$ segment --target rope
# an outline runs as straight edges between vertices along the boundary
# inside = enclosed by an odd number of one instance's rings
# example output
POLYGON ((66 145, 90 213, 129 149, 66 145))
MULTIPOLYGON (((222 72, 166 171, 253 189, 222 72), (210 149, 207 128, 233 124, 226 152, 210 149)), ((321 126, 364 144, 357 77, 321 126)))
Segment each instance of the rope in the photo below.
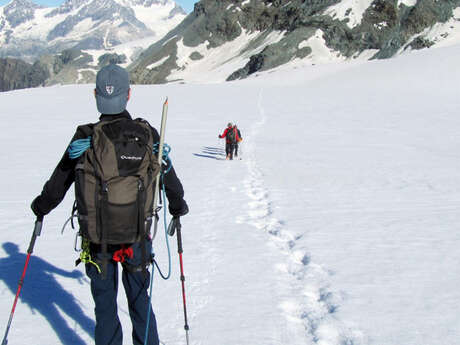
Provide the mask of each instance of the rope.
POLYGON ((78 139, 74 141, 69 145, 68 149, 68 153, 70 158, 73 159, 79 158, 86 150, 90 148, 91 144, 91 136, 88 137, 84 139, 78 139))
MULTIPOLYGON (((164 143, 163 149, 163 153, 162 158, 163 162, 167 167, 166 171, 163 173, 161 174, 166 174, 171 170, 172 164, 170 157, 169 159, 169 154, 171 150, 171 148, 168 144, 164 143)), ((153 146, 153 152, 154 154, 158 154, 159 150, 159 143, 155 143, 153 146)))
POLYGON ((83 240, 82 245, 82 251, 80 254, 80 260, 85 264, 89 263, 94 265, 97 269, 99 274, 100 272, 101 274, 101 269, 99 265, 94 261, 92 259, 90 252, 90 245, 88 240, 83 240))
MULTIPOLYGON (((167 167, 165 171, 162 171, 160 176, 161 180, 161 190, 163 198, 163 203, 166 203, 166 196, 164 180, 164 175, 168 173, 172 167, 172 162, 169 156, 170 151, 171 153, 171 148, 168 144, 164 143, 163 147, 163 151, 162 158, 163 162, 167 167)), ((168 228, 166 220, 167 218, 166 205, 164 205, 163 209, 164 213, 163 218, 164 218, 165 240, 167 246, 168 254, 168 273, 165 277, 156 260, 153 258, 153 263, 157 268, 161 277, 165 280, 169 279, 171 275, 171 256, 169 240, 167 232, 167 228, 168 228)), ((153 145, 153 153, 158 155, 159 147, 159 142, 153 145)), ((151 285, 153 285, 153 269, 152 272, 152 280, 151 285)), ((154 255, 152 246, 152 248, 152 258, 154 255)))
MULTIPOLYGON (((79 158, 86 150, 90 148, 91 144, 91 136, 83 139, 78 139, 74 141, 69 145, 68 150, 69 158, 74 159, 79 158)), ((168 173, 171 169, 172 165, 169 155, 171 148, 168 144, 164 143, 163 151, 163 155, 162 159, 168 168, 164 173, 168 173)), ((159 147, 159 143, 153 144, 153 153, 158 153, 159 147)))
MULTIPOLYGON (((171 275, 171 255, 168 235, 167 230, 166 216, 167 216, 165 204, 163 208, 164 210, 164 218, 165 240, 167 245, 168 255, 168 274, 165 276, 162 272, 156 260, 153 258, 153 262, 156 267, 161 277, 165 280, 169 279, 171 275)), ((147 315, 147 321, 146 325, 144 341, 144 345, 148 344, 147 343, 148 337, 148 333, 150 322, 150 313, 153 293, 154 273, 154 267, 153 265, 150 283, 149 298, 149 307, 147 315)), ((162 191, 164 203, 166 202, 166 196, 164 183, 162 183, 162 191)), ((164 174, 167 172, 161 172, 161 178, 163 181, 164 174)), ((166 158, 170 151, 170 148, 168 145, 168 151, 166 155, 166 158)), ((152 251, 151 255, 154 256, 153 249, 152 245, 152 251)), ((165 155, 162 156, 165 157, 165 155)))
MULTIPOLYGON (((170 278, 171 274, 171 254, 170 249, 169 238, 167 232, 167 226, 166 219, 167 215, 166 211, 166 207, 163 207, 164 213, 164 219, 165 237, 165 241, 167 246, 168 254, 168 274, 165 276, 162 272, 156 260, 154 259, 153 261, 158 270, 160 275, 164 280, 168 280, 170 278)), ((164 183, 162 183, 162 188, 163 200, 166 200, 166 195, 165 190, 164 183)), ((162 180, 163 178, 163 173, 161 176, 162 180)), ((153 279, 152 282, 153 284, 153 279)))

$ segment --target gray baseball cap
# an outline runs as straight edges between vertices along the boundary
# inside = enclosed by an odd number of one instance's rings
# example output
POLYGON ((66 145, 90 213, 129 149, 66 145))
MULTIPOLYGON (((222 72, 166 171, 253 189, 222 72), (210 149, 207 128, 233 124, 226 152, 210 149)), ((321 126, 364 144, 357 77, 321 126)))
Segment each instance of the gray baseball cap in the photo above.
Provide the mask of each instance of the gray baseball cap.
POLYGON ((125 69, 115 64, 111 64, 104 67, 97 73, 96 80, 96 102, 98 111, 103 114, 117 114, 123 112, 126 108, 128 97, 128 92, 130 88, 129 81, 129 74, 125 69))

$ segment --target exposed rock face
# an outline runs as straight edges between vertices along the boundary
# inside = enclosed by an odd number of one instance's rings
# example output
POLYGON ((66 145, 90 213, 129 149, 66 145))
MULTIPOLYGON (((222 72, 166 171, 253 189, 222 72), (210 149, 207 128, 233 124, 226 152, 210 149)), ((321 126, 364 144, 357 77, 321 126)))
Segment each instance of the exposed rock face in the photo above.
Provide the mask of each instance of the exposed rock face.
MULTIPOLYGON (((161 41, 149 48, 131 67, 133 79, 140 83, 158 83, 171 81, 176 72, 185 70, 207 55, 198 51, 185 63, 178 47, 182 45, 191 49, 206 45, 207 49, 218 48, 236 39, 244 33, 260 33, 256 38, 252 38, 247 47, 236 53, 240 56, 247 56, 247 64, 227 75, 227 80, 240 79, 259 71, 269 70, 297 58, 309 58, 313 51, 310 39, 323 40, 325 46, 343 59, 350 58, 368 50, 375 50, 371 58, 390 58, 405 48, 418 49, 429 47, 433 44, 428 38, 423 37, 423 33, 437 23, 444 23, 452 18, 454 9, 460 6, 460 0, 418 0, 414 6, 406 6, 403 2, 395 0, 361 0, 360 5, 366 4, 365 11, 360 13, 356 2, 344 0, 202 0, 195 5, 194 10, 184 21, 161 41), (263 38, 274 32, 283 32, 283 37, 275 42, 266 43, 263 38), (161 69, 156 65, 161 62, 161 69), (351 7, 346 9, 347 3, 351 7)), ((229 59, 235 56, 233 52, 228 52, 229 59)))
POLYGON ((47 55, 43 56, 39 59, 39 63, 46 68, 49 73, 49 76, 45 82, 45 85, 62 84, 67 84, 71 80, 77 83, 89 83, 94 82, 96 73, 99 67, 110 63, 111 59, 108 54, 101 56, 98 62, 94 61, 94 57, 78 49, 68 49, 57 55, 47 55))
POLYGON ((113 54, 105 54, 99 57, 98 60, 98 66, 101 67, 102 67, 109 64, 122 64, 126 62, 126 56, 122 54, 123 55, 119 55, 115 53, 111 53, 113 54))
POLYGON ((41 57, 38 61, 33 64, 26 63, 18 59, 0 59, 0 91, 7 91, 17 89, 58 84, 67 84, 69 80, 85 83, 93 83, 97 72, 100 68, 111 63, 123 63, 127 58, 123 55, 119 55, 115 53, 101 55, 96 62, 90 54, 77 49, 70 49, 56 55, 46 55, 41 57))
MULTIPOLYGON (((432 42, 422 37, 413 37, 436 23, 445 22, 452 17, 454 8, 460 6, 460 1, 419 0, 414 7, 408 7, 402 4, 398 7, 396 0, 373 0, 364 13, 360 24, 352 28, 347 25, 347 20, 337 20, 330 16, 325 16, 323 10, 336 1, 310 1, 313 6, 307 9, 308 1, 290 1, 290 6, 283 6, 278 10, 283 14, 276 18, 285 18, 280 22, 275 22, 279 29, 284 28, 287 32, 283 41, 290 47, 295 49, 284 60, 285 62, 297 56, 298 52, 295 48, 300 42, 292 37, 295 32, 300 29, 320 29, 323 33, 323 37, 327 46, 347 58, 370 49, 378 50, 373 57, 379 59, 392 57, 407 44, 413 49, 420 49, 431 46, 432 42), (295 13, 291 19, 287 20, 286 13, 295 13), (329 3, 325 8, 323 3, 329 3)), ((269 69, 277 66, 276 57, 282 54, 284 50, 278 50, 268 55, 266 50, 252 57, 246 66, 229 76, 228 80, 242 78, 257 71, 269 69)), ((274 2, 272 8, 276 8, 274 2)))
POLYGON ((47 69, 39 63, 36 63, 32 65, 17 59, 12 59, 9 58, 5 59, 0 59, 0 91, 6 91, 40 86, 44 84, 49 75, 49 73, 47 69))

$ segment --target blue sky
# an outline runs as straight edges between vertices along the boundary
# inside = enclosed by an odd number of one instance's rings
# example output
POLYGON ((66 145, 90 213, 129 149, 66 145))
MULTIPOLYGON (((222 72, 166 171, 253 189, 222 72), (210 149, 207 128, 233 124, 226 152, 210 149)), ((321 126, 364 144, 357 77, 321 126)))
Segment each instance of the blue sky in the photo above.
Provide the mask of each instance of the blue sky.
MULTIPOLYGON (((193 5, 197 2, 199 1, 195 0, 175 0, 175 2, 181 6, 187 13, 190 13, 193 9, 193 5)), ((64 2, 64 0, 31 0, 34 2, 38 4, 40 4, 48 6, 57 6, 64 2)), ((11 1, 9 0, 0 0, 0 6, 1 6, 11 1)))
POLYGON ((199 1, 193 0, 176 0, 176 4, 177 3, 188 13, 192 12, 194 4, 199 1))

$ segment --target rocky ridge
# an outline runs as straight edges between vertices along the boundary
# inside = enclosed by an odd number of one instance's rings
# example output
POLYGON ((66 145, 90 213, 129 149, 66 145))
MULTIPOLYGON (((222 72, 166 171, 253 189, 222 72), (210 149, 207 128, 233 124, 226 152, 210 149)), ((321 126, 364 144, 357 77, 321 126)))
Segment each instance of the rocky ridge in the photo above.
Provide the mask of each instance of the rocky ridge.
MULTIPOLYGON (((293 0, 289 1, 273 0, 202 0, 194 6, 194 10, 181 24, 170 32, 161 40, 150 47, 142 55, 131 67, 132 78, 139 83, 163 83, 187 78, 180 78, 206 59, 206 53, 213 52, 221 48, 227 52, 227 62, 241 57, 240 66, 232 69, 224 79, 229 80, 241 79, 260 71, 269 70, 297 59, 306 59, 315 62, 315 49, 320 45, 322 50, 328 50, 330 60, 350 59, 361 56, 376 59, 389 58, 407 49, 422 49, 432 46, 435 42, 429 38, 428 31, 439 23, 446 23, 455 16, 455 9, 460 6, 460 0, 420 0, 416 1, 402 0, 293 0), (249 37, 245 45, 238 46, 235 51, 228 50, 229 45, 245 35, 249 37), (267 42, 267 37, 275 33, 279 33, 279 40, 267 42), (190 55, 183 57, 183 51, 190 55)), ((212 69, 206 72, 214 73, 212 69)), ((221 61, 222 66, 226 61, 221 61)))
POLYGON ((29 64, 18 59, 6 58, 8 59, 0 59, 0 92, 5 91, 42 86, 49 77, 49 73, 47 69, 39 63, 29 64))

